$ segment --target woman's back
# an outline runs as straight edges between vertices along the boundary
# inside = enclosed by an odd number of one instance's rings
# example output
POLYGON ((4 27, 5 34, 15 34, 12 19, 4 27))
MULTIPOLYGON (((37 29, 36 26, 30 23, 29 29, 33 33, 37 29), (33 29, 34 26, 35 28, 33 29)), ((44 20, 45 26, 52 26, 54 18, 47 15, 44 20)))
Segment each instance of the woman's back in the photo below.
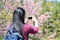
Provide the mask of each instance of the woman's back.
MULTIPOLYGON (((20 36, 18 35, 19 34, 21 33, 24 40, 28 40, 28 35, 31 33, 34 34, 38 32, 38 24, 37 23, 36 17, 33 16, 33 18, 34 20, 33 21, 35 22, 35 26, 34 27, 28 24, 25 24, 24 20, 25 21, 25 10, 23 8, 19 7, 16 10, 15 9, 13 14, 13 20, 12 20, 12 24, 11 24, 10 26, 8 25, 9 27, 7 34, 9 33, 9 37, 8 37, 8 40, 11 40, 9 39, 11 36, 9 32, 11 32, 14 35, 16 35, 12 37, 15 37, 16 36, 17 39, 17 36, 20 36), (16 33, 18 33, 16 34, 16 33), (11 25, 12 25, 12 26, 11 25), (11 27, 10 27, 11 26, 11 27), (16 36, 17 35, 17 36, 16 36)), ((18 39, 17 40, 18 40, 18 39)))

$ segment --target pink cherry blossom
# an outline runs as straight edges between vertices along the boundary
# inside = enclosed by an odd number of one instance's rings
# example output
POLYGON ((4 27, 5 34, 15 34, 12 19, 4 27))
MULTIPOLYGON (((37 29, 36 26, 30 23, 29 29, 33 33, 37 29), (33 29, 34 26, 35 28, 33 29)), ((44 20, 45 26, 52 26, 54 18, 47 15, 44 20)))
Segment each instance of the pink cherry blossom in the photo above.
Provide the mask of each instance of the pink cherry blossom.
POLYGON ((34 0, 24 0, 23 4, 24 2, 24 8, 26 11, 26 13, 32 13, 30 14, 34 13, 32 14, 38 14, 40 10, 41 6, 39 2, 35 3, 34 4, 34 0))
POLYGON ((38 20, 40 24, 42 24, 46 22, 47 22, 50 17, 50 16, 49 12, 47 12, 41 15, 40 16, 39 18, 38 16, 38 20))

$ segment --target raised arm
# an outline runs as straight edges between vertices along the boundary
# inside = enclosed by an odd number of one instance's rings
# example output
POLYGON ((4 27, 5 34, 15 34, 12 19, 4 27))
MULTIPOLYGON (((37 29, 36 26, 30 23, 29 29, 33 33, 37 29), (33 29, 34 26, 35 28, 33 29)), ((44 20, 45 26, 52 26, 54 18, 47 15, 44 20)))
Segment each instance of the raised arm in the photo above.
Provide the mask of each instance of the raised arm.
POLYGON ((31 31, 29 32, 34 34, 38 32, 38 27, 39 29, 38 22, 35 16, 33 14, 33 19, 31 20, 33 20, 35 25, 32 27, 31 25, 29 29, 31 29, 28 31, 31 31))

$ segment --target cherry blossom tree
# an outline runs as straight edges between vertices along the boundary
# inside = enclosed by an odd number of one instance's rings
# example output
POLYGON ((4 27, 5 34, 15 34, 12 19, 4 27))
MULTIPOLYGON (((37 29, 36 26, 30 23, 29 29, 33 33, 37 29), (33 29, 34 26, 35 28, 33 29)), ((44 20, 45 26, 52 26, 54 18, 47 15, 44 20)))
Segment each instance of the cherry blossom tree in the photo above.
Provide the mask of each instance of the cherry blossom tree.
MULTIPOLYGON (((38 0, 35 4, 34 0, 23 0, 23 5, 24 3, 23 8, 25 9, 26 13, 26 14, 30 14, 28 16, 32 14, 37 16, 38 22, 39 22, 39 26, 43 25, 46 21, 47 22, 50 17, 50 12, 45 12, 45 13, 41 15, 40 12, 42 9, 41 4, 38 0), (38 15, 39 15, 39 16, 38 17, 38 15)), ((42 37, 42 31, 43 30, 39 29, 38 34, 37 36, 39 40, 43 40, 41 39, 42 37)))

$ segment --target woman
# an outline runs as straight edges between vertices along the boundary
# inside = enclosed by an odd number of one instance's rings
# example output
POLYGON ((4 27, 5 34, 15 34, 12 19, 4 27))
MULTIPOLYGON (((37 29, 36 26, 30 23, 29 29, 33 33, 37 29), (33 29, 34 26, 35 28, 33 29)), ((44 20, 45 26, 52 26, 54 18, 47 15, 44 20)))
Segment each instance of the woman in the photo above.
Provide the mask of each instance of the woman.
MULTIPOLYGON (((15 10, 14 11, 13 16, 13 20, 11 25, 13 25, 9 28, 10 32, 12 28, 13 29, 15 33, 16 30, 19 34, 22 34, 23 38, 23 40, 28 40, 28 36, 30 33, 34 34, 38 32, 38 27, 37 18, 36 20, 35 16, 33 16, 33 20, 35 23, 34 27, 31 25, 27 24, 28 21, 29 22, 28 18, 25 22, 27 22, 25 23, 24 24, 25 16, 25 10, 23 8, 19 7, 15 10)), ((7 33, 8 33, 8 32, 7 31, 7 33)))

